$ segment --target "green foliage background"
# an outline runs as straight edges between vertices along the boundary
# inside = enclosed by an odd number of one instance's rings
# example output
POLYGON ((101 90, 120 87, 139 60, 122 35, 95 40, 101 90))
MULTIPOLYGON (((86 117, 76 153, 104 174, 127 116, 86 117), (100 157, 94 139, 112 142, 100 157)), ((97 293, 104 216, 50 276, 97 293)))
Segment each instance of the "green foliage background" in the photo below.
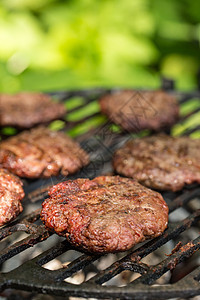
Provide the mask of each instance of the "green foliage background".
POLYGON ((196 88, 196 77, 199 67, 200 57, 199 53, 200 35, 200 0, 169 0, 165 1, 155 0, 104 0, 100 1, 82 0, 0 0, 0 92, 15 92, 21 90, 39 90, 48 91, 60 89, 100 86, 112 86, 159 87, 161 75, 176 79, 176 87, 184 90, 196 88))

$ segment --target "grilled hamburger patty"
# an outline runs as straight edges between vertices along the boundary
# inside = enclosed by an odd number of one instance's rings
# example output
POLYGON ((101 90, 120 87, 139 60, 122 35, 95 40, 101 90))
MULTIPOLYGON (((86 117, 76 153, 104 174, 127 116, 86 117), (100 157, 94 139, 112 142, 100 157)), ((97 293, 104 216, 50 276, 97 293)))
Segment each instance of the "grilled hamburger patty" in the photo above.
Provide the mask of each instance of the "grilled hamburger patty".
POLYGON ((35 125, 48 122, 53 120, 64 116, 66 112, 65 106, 61 103, 57 103, 52 101, 51 97, 45 94, 37 93, 27 93, 23 92, 18 94, 13 95, 3 94, 0 95, 0 126, 14 126, 24 128, 30 128, 35 125))
POLYGON ((113 122, 119 125, 126 130, 133 132, 137 132, 144 129, 149 129, 157 131, 169 127, 177 121, 179 117, 179 107, 175 98, 172 96, 162 91, 146 91, 140 92, 132 90, 123 90, 110 94, 104 95, 100 100, 100 105, 102 112, 106 114, 113 122))
POLYGON ((0 226, 3 225, 12 220, 23 210, 21 203, 21 199, 22 200, 24 196, 24 192, 22 187, 22 183, 20 179, 12 174, 10 174, 7 170, 1 169, 0 170, 0 226))
POLYGON ((168 220, 168 207, 160 194, 144 187, 134 180, 117 176, 101 176, 92 180, 86 179, 79 179, 66 181, 53 186, 49 191, 49 198, 44 201, 42 207, 41 217, 46 227, 60 235, 65 236, 71 244, 86 252, 104 253, 124 251, 129 249, 141 241, 161 235, 167 226, 168 220))
POLYGON ((89 158, 85 151, 80 147, 78 143, 74 141, 67 135, 61 132, 55 132, 43 127, 39 127, 28 131, 25 131, 0 143, 0 167, 3 167, 11 171, 21 177, 33 178, 44 177, 49 177, 53 175, 58 175, 60 171, 64 176, 77 171, 82 167, 89 163, 89 158))
POLYGON ((162 190, 168 190, 177 191, 183 188, 185 184, 190 184, 196 182, 200 183, 200 159, 199 154, 200 144, 200 140, 195 140, 188 137, 173 137, 165 135, 156 135, 147 137, 135 139, 128 141, 122 148, 117 150, 114 155, 113 160, 114 169, 120 174, 134 178, 146 186, 162 190))

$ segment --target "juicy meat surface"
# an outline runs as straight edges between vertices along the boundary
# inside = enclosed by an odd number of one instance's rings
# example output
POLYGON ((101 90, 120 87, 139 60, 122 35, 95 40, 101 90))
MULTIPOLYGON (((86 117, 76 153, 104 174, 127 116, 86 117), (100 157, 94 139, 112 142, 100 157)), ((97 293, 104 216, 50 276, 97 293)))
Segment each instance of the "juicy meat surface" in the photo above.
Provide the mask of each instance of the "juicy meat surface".
POLYGON ((194 182, 200 183, 200 158, 199 154, 200 144, 200 140, 191 139, 190 137, 173 137, 166 135, 156 135, 147 137, 134 139, 129 141, 121 148, 116 151, 113 158, 113 164, 114 168, 118 173, 135 179, 144 185, 156 189, 177 191, 183 188, 187 184, 196 183, 194 182))
POLYGON ((24 128, 30 128, 35 125, 45 123, 53 120, 58 118, 62 118, 66 113, 65 106, 61 103, 57 103, 51 99, 51 97, 45 94, 39 93, 32 93, 24 92, 13 95, 5 94, 0 94, 0 126, 14 126, 24 128))
POLYGON ((22 200, 24 196, 24 192, 22 186, 23 185, 20 179, 6 170, 2 169, 0 169, 0 226, 1 226, 12 220, 18 216, 18 214, 22 212, 23 208, 22 207, 21 200, 22 200))
POLYGON ((66 181, 53 186, 49 191, 49 198, 43 202, 41 214, 41 218, 48 229, 62 236, 65 236, 70 243, 79 249, 87 252, 102 253, 116 252, 128 250, 136 244, 150 238, 156 237, 162 234, 167 226, 168 220, 168 207, 160 194, 144 187, 134 180, 117 176, 101 176, 92 180, 86 179, 79 179, 66 181))
POLYGON ((179 106, 175 98, 165 92, 161 91, 144 91, 140 92, 132 90, 123 90, 110 94, 104 95, 100 100, 100 105, 102 112, 106 114, 113 122, 121 126, 122 128, 131 132, 137 132, 144 129, 148 129, 156 131, 169 127, 177 121, 179 117, 179 106))
POLYGON ((78 143, 74 141, 64 133, 52 131, 47 128, 39 126, 40 127, 25 131, 13 137, 11 137, 0 143, 0 167, 3 167, 11 171, 15 174, 21 177, 33 178, 44 177, 49 177, 53 175, 58 175, 60 171, 62 175, 67 175, 73 173, 89 163, 89 159, 87 153, 80 147, 78 143))

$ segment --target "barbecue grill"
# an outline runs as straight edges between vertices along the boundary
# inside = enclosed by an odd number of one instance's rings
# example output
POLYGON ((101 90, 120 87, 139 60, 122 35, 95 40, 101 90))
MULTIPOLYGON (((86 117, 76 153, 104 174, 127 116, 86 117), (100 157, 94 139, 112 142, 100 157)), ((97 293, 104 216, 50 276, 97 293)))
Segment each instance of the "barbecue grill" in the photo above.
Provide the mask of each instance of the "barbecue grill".
MULTIPOLYGON (((0 280, 0 290, 2 294, 8 289, 22 290, 57 296, 66 296, 105 299, 168 299, 177 297, 186 298, 200 295, 200 262, 198 257, 200 246, 200 186, 192 185, 177 193, 169 192, 162 192, 163 196, 169 207, 170 215, 169 226, 162 236, 141 244, 127 252, 119 254, 110 254, 111 259, 107 259, 107 265, 100 268, 98 264, 103 260, 105 256, 79 253, 68 244, 66 240, 47 231, 39 219, 41 203, 47 195, 48 186, 67 179, 63 176, 59 176, 48 179, 30 180, 24 180, 24 185, 26 196, 23 202, 24 213, 13 222, 0 229, 0 261, 1 265, 0 280), (116 284, 115 278, 123 274, 129 274, 129 280, 122 284, 116 284), (60 259, 62 265, 53 270, 46 267, 49 262, 60 259), (77 274, 84 274, 80 283, 72 283, 71 279, 77 274), (150 259, 154 253, 161 253, 159 261, 155 263, 150 259), (68 253, 69 257, 67 264, 63 261, 68 253), (151 257, 147 264, 145 258, 151 257), (31 254, 26 254, 28 250, 32 250, 31 254), (15 263, 8 267, 10 261, 15 263), (90 271, 90 277, 86 276, 90 271), (22 257, 21 262, 18 257, 22 257)), ((65 102, 68 108, 68 114, 65 121, 55 121, 50 124, 51 129, 67 132, 78 140, 86 151, 90 153, 91 163, 79 172, 66 178, 73 179, 80 177, 87 177, 91 178, 103 174, 108 174, 112 173, 111 160, 113 152, 126 141, 130 138, 130 133, 123 131, 105 118, 99 111, 97 100, 104 92, 112 93, 114 89, 109 90, 101 89, 89 89, 91 90, 67 91, 51 93, 53 97, 65 102)), ((190 135, 198 137, 200 132, 200 92, 182 93, 173 90, 173 81, 164 81, 163 87, 176 96, 180 100, 182 116, 178 123, 172 128, 171 133, 175 135, 190 135)), ((12 128, 3 128, 1 134, 2 139, 18 131, 12 128)), ((141 136, 149 134, 147 130, 131 136, 141 136)))

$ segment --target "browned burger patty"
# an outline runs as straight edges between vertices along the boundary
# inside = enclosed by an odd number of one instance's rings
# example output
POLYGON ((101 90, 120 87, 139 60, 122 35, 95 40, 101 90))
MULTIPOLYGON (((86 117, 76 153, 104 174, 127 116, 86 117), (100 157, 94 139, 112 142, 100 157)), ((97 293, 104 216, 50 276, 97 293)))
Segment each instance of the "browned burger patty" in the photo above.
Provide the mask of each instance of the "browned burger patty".
POLYGON ((14 219, 23 210, 21 203, 21 201, 24 197, 24 193, 21 180, 17 177, 11 174, 6 170, 2 169, 0 169, 0 226, 1 226, 14 219))
POLYGON ((148 129, 156 131, 169 127, 177 121, 179 117, 179 107, 175 98, 172 96, 162 91, 147 91, 139 92, 132 90, 123 90, 112 94, 108 94, 104 96, 100 99, 100 105, 102 112, 106 114, 113 122, 119 125, 126 130, 133 132, 137 132, 144 129, 148 129))
POLYGON ((65 236, 71 244, 86 252, 104 253, 126 251, 141 241, 161 235, 167 226, 168 220, 168 207, 160 194, 144 187, 134 180, 117 176, 101 176, 92 180, 86 179, 82 179, 70 180, 56 185, 51 188, 49 192, 49 198, 44 201, 41 217, 46 227, 60 235, 65 236))
POLYGON ((67 135, 61 132, 55 132, 43 127, 39 127, 28 131, 25 131, 0 143, 0 167, 3 167, 11 171, 21 177, 33 178, 44 177, 49 177, 53 175, 58 175, 60 171, 64 176, 77 171, 81 168, 89 163, 89 158, 85 151, 80 147, 78 143, 74 141, 67 135))
POLYGON ((45 123, 64 116, 66 112, 65 106, 61 103, 57 103, 52 101, 51 97, 47 95, 39 93, 27 93, 23 93, 15 94, 16 95, 0 94, 0 126, 14 126, 24 128, 30 128, 35 125, 45 123))
POLYGON ((184 184, 200 183, 200 158, 199 154, 200 144, 200 140, 195 140, 188 137, 173 137, 165 135, 156 135, 153 136, 135 139, 129 141, 120 149, 118 149, 114 155, 113 162, 114 167, 117 172, 126 176, 134 178, 141 183, 149 187, 162 190, 168 190, 177 191, 183 188, 184 184))

